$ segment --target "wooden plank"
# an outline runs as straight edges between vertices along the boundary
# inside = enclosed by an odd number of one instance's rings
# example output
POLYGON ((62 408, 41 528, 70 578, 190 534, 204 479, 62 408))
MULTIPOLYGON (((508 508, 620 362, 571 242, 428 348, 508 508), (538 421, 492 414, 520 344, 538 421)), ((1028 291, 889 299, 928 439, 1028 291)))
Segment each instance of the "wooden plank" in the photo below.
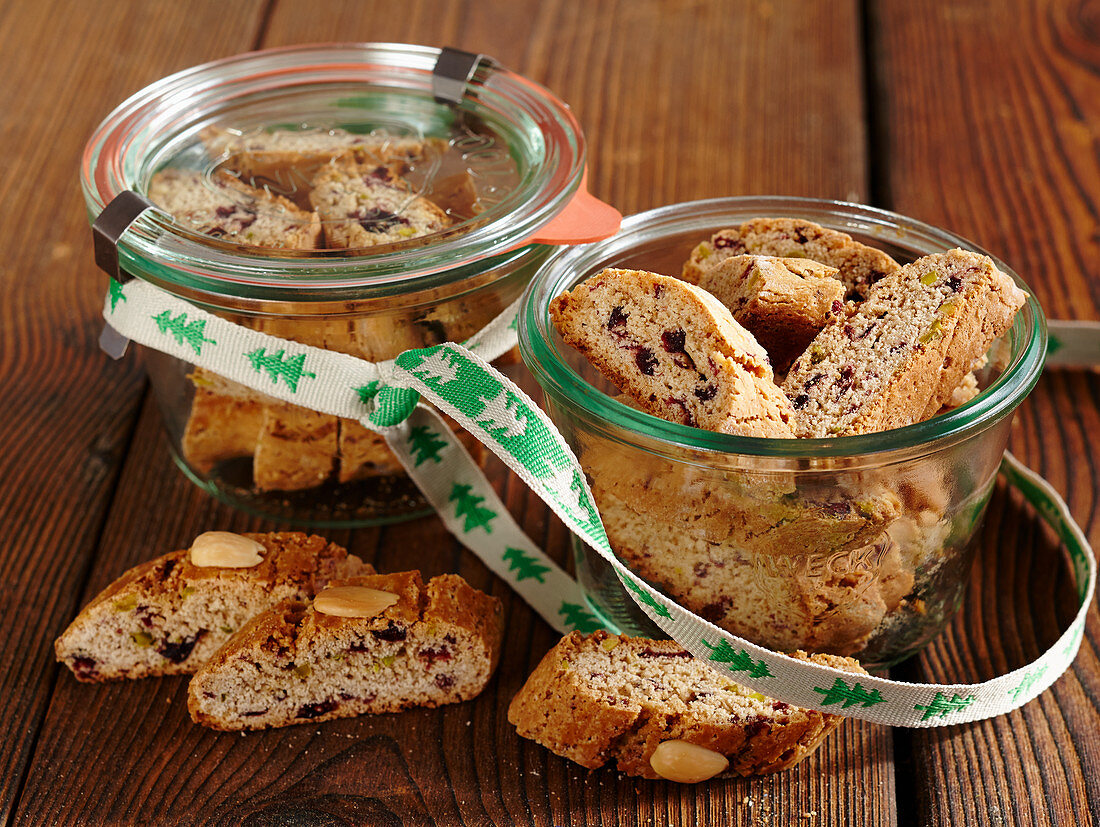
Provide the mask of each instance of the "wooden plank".
POLYGON ((51 641, 72 616, 136 416, 143 385, 136 363, 114 364, 96 349, 99 309, 107 281, 92 265, 90 236, 77 179, 80 154, 92 129, 117 103, 142 86, 172 71, 249 45, 257 24, 259 3, 184 7, 169 2, 93 4, 45 1, 0 5, 0 53, 4 58, 4 81, 0 85, 0 151, 9 162, 0 184, 5 213, 0 222, 0 288, 0 386, 5 390, 0 419, 5 449, 0 455, 0 523, 6 528, 0 556, 5 632, 0 655, 0 711, 9 723, 0 748, 0 816, 5 820, 15 804, 55 676, 51 641))
MULTIPOLYGON (((417 565, 429 574, 455 570, 504 600, 508 632, 500 670, 481 697, 467 704, 240 736, 210 732, 189 724, 182 678, 89 688, 61 674, 17 819, 21 823, 101 821, 150 823, 203 822, 498 823, 567 824, 622 823, 733 824, 896 823, 891 735, 885 728, 849 724, 816 755, 791 773, 761 779, 718 781, 691 788, 624 778, 610 768, 590 773, 516 736, 504 717, 509 700, 557 636, 506 588, 444 533, 437 520, 329 535, 387 571, 417 565)), ((389 4, 328 0, 312 4, 277 3, 266 23, 263 45, 336 40, 387 40, 455 46, 488 53, 545 84, 573 105, 590 139, 593 190, 628 213, 674 201, 728 194, 771 192, 864 198, 867 194, 856 3, 807 6, 794 0, 723 5, 666 0, 589 4, 410 0, 397 16, 389 4)), ((209 528, 243 530, 262 524, 206 500, 172 468, 164 450, 155 413, 148 404, 140 416, 85 597, 127 567, 209 528)), ((491 476, 528 533, 562 561, 570 557, 567 533, 536 498, 498 465, 491 476)))
MULTIPOLYGON (((1050 316, 1095 319, 1100 308, 1100 240, 1095 233, 1100 173, 1094 147, 1094 126, 1100 113, 1100 64, 1084 8, 1071 2, 912 2, 881 0, 870 5, 876 90, 874 154, 886 206, 963 234, 1003 258, 1028 281, 1050 316)), ((1093 611, 1082 651, 1072 670, 1044 695, 1020 711, 994 721, 902 736, 912 746, 910 783, 898 793, 915 801, 927 824, 1091 824, 1100 822, 1100 767, 1093 747, 1100 720, 1094 688, 1100 627, 1093 611)), ((1024 664, 1052 641, 1066 620, 1054 601, 1066 592, 1062 567, 1049 564, 1049 543, 1035 527, 1033 516, 1001 497, 990 516, 962 612, 950 628, 908 670, 912 677, 945 681, 981 679, 1024 664)), ((1044 377, 1018 413, 1009 448, 1061 489, 1094 545, 1100 535, 1096 520, 1098 398, 1100 387, 1096 375, 1056 373, 1044 377)))

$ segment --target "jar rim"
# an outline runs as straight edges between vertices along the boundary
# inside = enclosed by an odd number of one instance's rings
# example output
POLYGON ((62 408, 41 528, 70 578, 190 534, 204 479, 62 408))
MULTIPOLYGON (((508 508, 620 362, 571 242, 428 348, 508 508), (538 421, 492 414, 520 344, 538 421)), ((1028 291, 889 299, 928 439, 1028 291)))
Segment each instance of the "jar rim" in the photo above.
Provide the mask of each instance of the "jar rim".
POLYGON ((620 232, 606 240, 559 251, 546 262, 529 285, 522 300, 518 330, 521 355, 544 393, 590 424, 606 423, 670 450, 712 451, 721 454, 807 461, 848 458, 942 447, 986 429, 1014 411, 1034 386, 1042 370, 1047 347, 1047 328, 1043 310, 1025 282, 1006 264, 961 236, 886 210, 837 200, 773 196, 738 196, 677 203, 624 217, 620 232), (568 364, 551 333, 549 301, 584 278, 627 254, 640 242, 656 240, 674 232, 697 231, 700 241, 723 226, 733 226, 760 216, 802 218, 836 229, 887 238, 919 256, 957 247, 988 255, 1028 296, 1006 336, 1011 346, 1011 361, 988 389, 952 411, 901 428, 853 436, 790 439, 728 435, 664 420, 622 404, 587 381, 568 364))
MULTIPOLYGON (((434 103, 441 111, 488 119, 507 128, 508 152, 524 154, 525 172, 516 188, 501 201, 500 209, 463 232, 445 233, 433 243, 389 245, 383 253, 304 255, 300 252, 251 248, 206 236, 182 227, 160 210, 149 210, 133 223, 119 244, 120 263, 129 271, 174 292, 177 287, 191 295, 276 300, 303 289, 332 298, 344 292, 429 289, 462 277, 455 272, 477 262, 504 255, 525 245, 563 209, 581 185, 586 163, 586 145, 580 126, 568 105, 546 88, 498 64, 479 63, 461 104, 434 103)), ((298 45, 244 53, 192 67, 163 78, 132 95, 103 120, 87 142, 82 159, 81 184, 91 220, 122 190, 136 188, 159 148, 208 126, 237 103, 292 90, 331 90, 360 83, 397 95, 432 101, 432 72, 442 49, 395 43, 331 43, 298 45)))

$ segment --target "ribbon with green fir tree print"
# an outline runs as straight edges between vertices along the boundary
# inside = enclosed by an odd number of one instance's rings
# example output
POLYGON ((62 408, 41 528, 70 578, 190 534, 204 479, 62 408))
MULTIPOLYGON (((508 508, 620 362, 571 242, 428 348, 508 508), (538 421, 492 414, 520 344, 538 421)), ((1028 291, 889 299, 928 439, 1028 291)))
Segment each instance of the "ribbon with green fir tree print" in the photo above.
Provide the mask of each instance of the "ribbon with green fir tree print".
POLYGON ((744 640, 690 612, 621 565, 609 545, 590 490, 576 458, 550 420, 526 394, 488 362, 515 345, 515 304, 464 345, 450 343, 404 352, 391 362, 375 363, 281 339, 227 322, 138 279, 121 286, 113 282, 104 304, 104 317, 118 335, 170 354, 263 393, 314 410, 356 420, 381 434, 450 531, 518 592, 557 630, 593 631, 602 626, 578 585, 523 534, 477 465, 433 408, 448 415, 502 459, 581 539, 608 561, 632 598, 659 627, 697 657, 746 686, 780 701, 892 725, 924 727, 963 723, 1006 713, 1039 695, 1069 667, 1081 644, 1086 614, 1095 587, 1096 563, 1092 550, 1056 491, 1007 453, 1000 471, 1020 490, 1056 532, 1069 552, 1077 588, 1078 610, 1067 631, 1033 663, 978 684, 908 684, 795 659, 744 640))

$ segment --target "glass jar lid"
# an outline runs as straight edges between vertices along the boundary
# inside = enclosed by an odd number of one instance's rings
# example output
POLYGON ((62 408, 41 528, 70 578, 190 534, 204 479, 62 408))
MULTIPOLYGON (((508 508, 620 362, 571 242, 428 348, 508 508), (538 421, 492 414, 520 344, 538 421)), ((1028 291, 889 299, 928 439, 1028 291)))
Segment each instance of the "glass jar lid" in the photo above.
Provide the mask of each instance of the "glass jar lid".
POLYGON ((337 44, 290 47, 245 54, 191 68, 160 80, 132 96, 107 117, 88 141, 82 161, 82 187, 92 220, 118 193, 133 189, 157 205, 134 222, 119 244, 121 267, 171 291, 215 303, 222 299, 266 300, 384 296, 446 284, 469 275, 470 267, 530 243, 594 240, 618 229, 618 213, 584 193, 585 140, 568 106, 543 87, 486 59, 470 63, 473 73, 454 102, 435 97, 440 49, 398 44, 337 44), (568 215, 578 202, 599 220, 580 223, 568 215))

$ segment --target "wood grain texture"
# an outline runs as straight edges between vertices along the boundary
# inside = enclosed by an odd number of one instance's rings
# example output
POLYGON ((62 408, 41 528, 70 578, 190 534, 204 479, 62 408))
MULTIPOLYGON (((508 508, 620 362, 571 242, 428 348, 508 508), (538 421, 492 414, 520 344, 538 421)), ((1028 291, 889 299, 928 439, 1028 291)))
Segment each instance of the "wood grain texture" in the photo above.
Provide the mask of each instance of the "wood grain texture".
MULTIPOLYGON (((1095 10, 1076 2, 881 2, 869 5, 876 108, 875 168, 885 177, 877 188, 892 209, 956 231, 1002 257, 1028 281, 1049 315, 1062 318, 1099 318, 1100 240, 1097 230, 1100 166, 1095 150, 1100 101, 1100 35, 1095 10)), ((1012 715, 979 724, 899 735, 899 750, 908 755, 902 799, 912 796, 918 824, 1100 824, 1100 773, 1096 752, 1100 718, 1096 646, 1100 631, 1094 608, 1076 665, 1047 693, 1012 715)), ((1029 514, 1001 496, 994 504, 962 611, 951 628, 906 670, 913 679, 976 681, 1022 665, 1052 642, 1068 620, 1056 600, 1066 592, 1065 570, 1029 514)), ((1009 448, 1061 490, 1094 545, 1097 541, 1095 440, 1099 384, 1096 376, 1065 372, 1046 375, 1018 412, 1009 448)))
POLYGON ((153 80, 191 64, 249 46, 257 4, 238 4, 230 13, 214 6, 189 12, 171 3, 80 4, 48 1, 0 5, 0 52, 5 78, 0 85, 0 152, 7 160, 0 188, 6 214, 0 224, 0 288, 4 295, 0 339, 0 386, 5 390, 0 419, 5 448, 0 454, 0 525, 5 526, 5 541, 0 547, 0 600, 4 630, 0 659, 0 712, 9 723, 0 746, 0 816, 7 819, 17 799, 55 676, 51 641, 73 614, 135 420, 143 384, 134 360, 115 365, 97 351, 98 312, 107 280, 92 265, 90 236, 77 178, 81 150, 92 129, 116 103, 153 80), (148 31, 175 32, 172 38, 148 39, 148 31), (95 78, 94 94, 88 94, 87 78, 95 78))
MULTIPOLYGON (((507 587, 453 541, 433 518, 390 527, 324 533, 385 570, 455 571, 504 601, 508 631, 500 670, 482 696, 468 704, 243 735, 208 732, 189 723, 184 678, 86 687, 52 664, 51 641, 81 604, 126 568, 214 528, 240 531, 275 527, 213 502, 174 469, 134 357, 112 364, 94 348, 103 280, 95 271, 75 175, 80 149, 93 126, 127 94, 176 69, 257 46, 336 40, 391 40, 483 50, 547 86, 573 106, 589 138, 592 190, 628 213, 675 201, 731 194, 768 193, 868 199, 961 232, 1006 259, 1029 280, 1052 316, 1097 318, 1097 136, 1100 29, 1084 3, 868 0, 866 27, 854 2, 639 0, 504 2, 413 0, 399 7, 380 2, 116 3, 49 2, 0 4, 0 54, 7 71, 0 89, 0 149, 19 160, 21 174, 0 176, 3 203, 26 206, 0 219, 0 382, 9 394, 0 410, 0 520, 9 531, 0 553, 6 639, 0 647, 0 710, 17 723, 0 747, 0 813, 15 824, 738 824, 1100 824, 1098 623, 1095 610, 1075 668, 1037 701, 996 721, 937 731, 904 732, 850 722, 811 759, 785 775, 687 787, 625 778, 608 768, 590 773, 516 736, 504 717, 509 699, 556 637, 507 587)), ((902 671, 912 679, 979 679, 1023 663, 1047 645, 1067 619, 1054 608, 1069 585, 1053 544, 1021 502, 999 490, 993 501, 966 603, 948 633, 902 671)), ((1095 542, 1098 378, 1069 373, 1046 376, 1019 413, 1011 448, 1061 489, 1095 542)), ((569 534, 523 484, 495 463, 490 476, 529 535, 565 563, 569 534)))

